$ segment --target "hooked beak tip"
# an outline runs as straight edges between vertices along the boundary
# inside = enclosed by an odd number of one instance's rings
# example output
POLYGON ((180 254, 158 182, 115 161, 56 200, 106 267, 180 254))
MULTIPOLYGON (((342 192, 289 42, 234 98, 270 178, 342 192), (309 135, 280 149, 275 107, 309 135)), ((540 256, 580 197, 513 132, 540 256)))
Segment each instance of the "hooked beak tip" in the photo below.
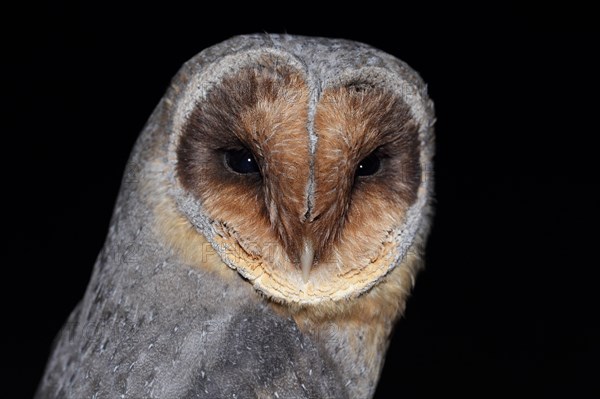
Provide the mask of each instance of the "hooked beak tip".
POLYGON ((304 243, 302 252, 300 260, 302 272, 302 278, 304 283, 308 282, 310 272, 313 264, 314 258, 314 250, 312 244, 309 240, 305 240, 304 243))

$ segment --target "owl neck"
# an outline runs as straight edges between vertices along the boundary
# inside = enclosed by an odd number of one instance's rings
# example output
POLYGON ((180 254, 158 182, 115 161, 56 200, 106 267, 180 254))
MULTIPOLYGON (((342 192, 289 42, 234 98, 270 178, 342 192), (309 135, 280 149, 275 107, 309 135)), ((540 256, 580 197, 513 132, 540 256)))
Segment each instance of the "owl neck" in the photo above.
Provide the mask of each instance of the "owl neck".
POLYGON ((279 305, 274 305, 279 312, 287 312, 296 322, 300 330, 318 344, 324 356, 328 357, 339 367, 338 371, 340 378, 344 383, 350 397, 373 397, 383 365, 386 351, 389 344, 393 327, 399 316, 403 313, 408 295, 414 283, 414 277, 422 264, 421 256, 416 252, 410 252, 403 263, 397 266, 383 281, 367 293, 352 301, 328 308, 320 307, 306 308, 290 313, 290 308, 279 305))

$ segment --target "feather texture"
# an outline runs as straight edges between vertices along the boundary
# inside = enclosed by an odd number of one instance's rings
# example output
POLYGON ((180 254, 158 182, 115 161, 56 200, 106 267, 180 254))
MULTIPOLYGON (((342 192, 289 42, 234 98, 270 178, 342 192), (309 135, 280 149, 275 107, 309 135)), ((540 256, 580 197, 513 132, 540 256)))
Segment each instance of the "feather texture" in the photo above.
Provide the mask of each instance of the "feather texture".
POLYGON ((141 133, 129 161, 104 248, 99 255, 86 294, 61 331, 36 398, 209 398, 222 397, 367 398, 373 396, 394 323, 402 312, 421 263, 431 216, 433 136, 433 106, 418 75, 400 60, 363 44, 342 40, 276 35, 238 36, 201 52, 183 66, 141 133), (228 152, 244 150, 251 154, 261 173, 242 174, 227 165, 228 152), (358 174, 357 169, 367 156, 378 160, 368 175, 358 174))

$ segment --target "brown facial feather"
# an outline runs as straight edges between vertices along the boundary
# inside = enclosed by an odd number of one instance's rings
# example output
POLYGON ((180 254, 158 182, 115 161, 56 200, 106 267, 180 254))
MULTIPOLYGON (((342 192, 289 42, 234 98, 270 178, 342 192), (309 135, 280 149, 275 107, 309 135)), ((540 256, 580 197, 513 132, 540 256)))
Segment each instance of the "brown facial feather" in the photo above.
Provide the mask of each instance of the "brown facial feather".
POLYGON ((420 179, 418 128, 411 118, 408 107, 396 95, 369 85, 355 85, 326 89, 318 102, 314 119, 314 131, 317 136, 316 152, 311 160, 308 124, 309 92, 302 72, 270 58, 259 67, 248 67, 226 77, 211 89, 194 110, 183 130, 178 149, 178 175, 183 185, 199 199, 219 236, 214 240, 228 248, 226 255, 242 275, 253 281, 255 287, 276 299, 300 303, 347 298, 385 275, 392 260, 396 245, 391 232, 402 223, 406 210, 415 201, 420 179), (259 165, 261 174, 241 175, 224 166, 225 151, 249 148, 259 165), (308 284, 302 281, 298 263, 305 240, 312 242, 315 252, 315 262, 308 284), (357 165, 372 152, 382 160, 380 170, 372 176, 356 176, 357 165), (312 194, 312 208, 307 204, 312 194))
POLYGON ((297 259, 300 248, 297 238, 302 229, 302 220, 305 213, 308 178, 309 146, 306 130, 308 103, 307 89, 302 75, 288 67, 279 65, 276 61, 266 59, 262 69, 245 69, 234 75, 227 77, 209 93, 206 100, 195 109, 186 127, 178 149, 178 172, 184 186, 195 193, 216 221, 228 221, 224 228, 234 232, 245 251, 253 254, 257 252, 262 255, 279 242, 293 261, 297 259), (225 151, 246 148, 252 152, 260 167, 261 175, 239 175, 223 166, 225 151))
POLYGON ((412 122, 408 108, 401 100, 391 94, 375 88, 358 89, 352 86, 331 89, 323 93, 315 118, 315 127, 318 137, 315 165, 315 185, 314 206, 311 214, 312 226, 311 231, 315 243, 318 243, 317 258, 326 258, 331 248, 347 237, 362 236, 360 248, 346 248, 363 254, 373 250, 373 237, 379 237, 383 239, 392 226, 399 224, 405 210, 416 198, 416 191, 420 182, 419 152, 417 126, 412 122), (361 161, 373 152, 381 161, 380 169, 372 176, 356 176, 357 167, 361 161))

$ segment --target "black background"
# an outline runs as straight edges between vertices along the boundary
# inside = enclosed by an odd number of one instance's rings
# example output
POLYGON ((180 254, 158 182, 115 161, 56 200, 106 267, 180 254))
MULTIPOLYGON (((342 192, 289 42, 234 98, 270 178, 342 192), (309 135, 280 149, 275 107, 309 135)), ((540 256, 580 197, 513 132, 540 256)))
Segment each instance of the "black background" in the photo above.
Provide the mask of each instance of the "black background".
POLYGON ((19 397, 31 397, 40 378, 55 334, 84 292, 95 259, 103 243, 125 163, 137 135, 181 64, 204 48, 239 33, 264 32, 340 37, 366 42, 407 61, 426 80, 437 110, 436 216, 427 254, 427 269, 419 277, 405 315, 397 326, 376 396, 412 398, 449 397, 504 397, 525 394, 535 397, 599 397, 598 342, 600 338, 598 301, 597 216, 598 60, 597 15, 578 6, 547 8, 529 6, 477 9, 452 5, 393 10, 375 3, 358 8, 349 5, 326 15, 316 7, 296 4, 275 11, 276 17, 261 11, 269 5, 256 3, 241 11, 242 21, 231 20, 233 4, 216 11, 169 2, 156 6, 145 4, 140 8, 102 5, 68 6, 56 3, 31 6, 4 13, 3 97, 9 101, 3 106, 3 159, 6 248, 2 253, 6 347, 4 375, 19 397))

